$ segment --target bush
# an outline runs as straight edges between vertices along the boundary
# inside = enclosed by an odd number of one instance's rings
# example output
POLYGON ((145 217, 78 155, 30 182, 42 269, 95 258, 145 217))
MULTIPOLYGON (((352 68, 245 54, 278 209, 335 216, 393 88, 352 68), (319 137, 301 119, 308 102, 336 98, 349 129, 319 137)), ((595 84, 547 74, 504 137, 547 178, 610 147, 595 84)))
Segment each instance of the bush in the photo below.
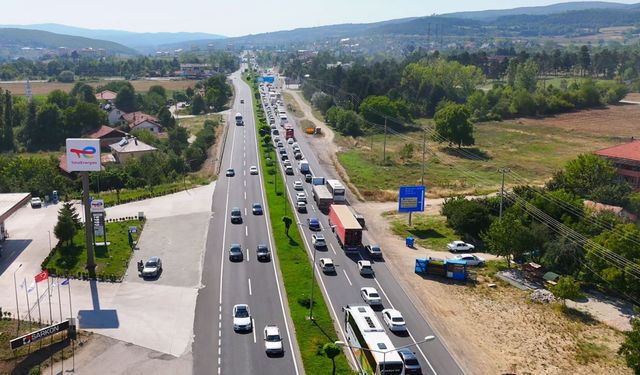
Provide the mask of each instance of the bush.
POLYGON ((75 80, 75 76, 73 72, 68 70, 67 70, 60 72, 60 74, 58 76, 58 81, 64 83, 73 83, 75 80))

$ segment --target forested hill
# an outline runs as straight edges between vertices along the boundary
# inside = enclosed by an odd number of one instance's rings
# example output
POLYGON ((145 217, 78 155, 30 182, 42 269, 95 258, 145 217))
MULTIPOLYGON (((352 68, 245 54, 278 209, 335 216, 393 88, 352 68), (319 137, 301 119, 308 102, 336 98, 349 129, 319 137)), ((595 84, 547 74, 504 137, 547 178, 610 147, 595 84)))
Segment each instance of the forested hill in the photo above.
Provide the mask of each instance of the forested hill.
POLYGON ((136 55, 138 53, 132 49, 117 43, 102 40, 59 34, 44 31, 12 28, 0 28, 0 47, 5 50, 18 49, 23 47, 56 49, 60 47, 65 47, 73 49, 92 48, 97 49, 102 48, 106 50, 108 54, 136 55))

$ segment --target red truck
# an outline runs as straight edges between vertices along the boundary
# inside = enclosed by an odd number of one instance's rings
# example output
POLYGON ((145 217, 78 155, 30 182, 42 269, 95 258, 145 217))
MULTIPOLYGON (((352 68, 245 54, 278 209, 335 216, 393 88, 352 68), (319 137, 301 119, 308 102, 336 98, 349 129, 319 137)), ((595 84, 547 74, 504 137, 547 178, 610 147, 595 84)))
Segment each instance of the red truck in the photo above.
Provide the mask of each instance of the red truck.
POLYGON ((294 138, 294 129, 292 125, 291 124, 287 124, 284 126, 285 132, 285 139, 294 138))
POLYGON ((347 205, 331 205, 329 213, 329 223, 338 240, 339 243, 345 251, 354 250, 358 250, 362 243, 362 228, 347 205))

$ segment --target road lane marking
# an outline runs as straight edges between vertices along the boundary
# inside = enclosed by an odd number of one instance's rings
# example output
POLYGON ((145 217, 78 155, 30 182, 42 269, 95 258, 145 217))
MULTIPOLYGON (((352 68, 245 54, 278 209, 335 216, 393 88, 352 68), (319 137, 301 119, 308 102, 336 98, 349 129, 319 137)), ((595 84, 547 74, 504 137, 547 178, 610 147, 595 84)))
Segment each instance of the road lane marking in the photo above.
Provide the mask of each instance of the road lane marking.
POLYGON ((244 187, 248 186, 247 185, 246 180, 244 180, 244 187))
POLYGON ((315 212, 316 210, 314 206, 315 205, 311 205, 313 211, 315 212))
POLYGON ((347 274, 345 269, 343 269, 343 272, 348 281, 350 286, 354 286, 353 285, 347 274))
POLYGON ((247 262, 249 262, 249 248, 247 248, 246 251, 247 255, 246 256, 247 262))
POLYGON ((244 199, 246 200, 247 199, 247 195, 245 190, 244 195, 244 199))
POLYGON ((248 226, 245 226, 245 234, 248 238, 248 226))
POLYGON ((336 254, 337 256, 337 253, 332 243, 329 243, 329 245, 335 256, 336 254))
POLYGON ((249 295, 252 295, 251 280, 249 277, 248 281, 249 295))
POLYGON ((247 209, 245 206, 244 211, 245 209, 245 216, 247 216, 247 209))
POLYGON ((255 322, 253 318, 252 319, 252 328, 254 329, 252 329, 254 344, 257 342, 256 337, 256 333, 255 333, 256 331, 255 322))
MULTIPOLYGON (((415 346, 420 352, 424 359, 427 363, 434 375, 437 375, 437 373, 426 356, 422 350, 419 345, 415 345, 415 346)), ((374 280, 380 290, 391 306, 391 308, 395 309, 395 307, 380 284, 376 278, 374 278, 374 280)), ((407 330, 408 333, 410 337, 414 344, 416 344, 417 343, 415 339, 409 330, 407 330)))

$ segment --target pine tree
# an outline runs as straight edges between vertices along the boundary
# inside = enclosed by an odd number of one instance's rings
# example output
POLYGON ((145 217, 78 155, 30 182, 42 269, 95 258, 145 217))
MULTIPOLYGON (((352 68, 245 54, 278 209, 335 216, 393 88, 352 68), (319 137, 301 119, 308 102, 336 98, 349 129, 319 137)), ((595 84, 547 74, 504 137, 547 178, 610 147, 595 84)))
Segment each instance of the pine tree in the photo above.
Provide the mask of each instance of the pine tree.
POLYGON ((71 202, 64 202, 59 212, 58 217, 59 221, 63 217, 69 217, 72 221, 77 229, 81 229, 83 225, 80 219, 80 217, 76 209, 71 202))
POLYGON ((54 233, 57 238, 62 242, 66 242, 68 244, 73 244, 73 238, 78 230, 78 224, 75 220, 79 220, 77 213, 75 212, 75 208, 69 203, 65 203, 59 211, 58 216, 58 221, 54 228, 54 233))
POLYGON ((13 105, 11 93, 7 90, 4 95, 4 125, 2 133, 2 151, 13 151, 15 147, 13 128, 13 105))

